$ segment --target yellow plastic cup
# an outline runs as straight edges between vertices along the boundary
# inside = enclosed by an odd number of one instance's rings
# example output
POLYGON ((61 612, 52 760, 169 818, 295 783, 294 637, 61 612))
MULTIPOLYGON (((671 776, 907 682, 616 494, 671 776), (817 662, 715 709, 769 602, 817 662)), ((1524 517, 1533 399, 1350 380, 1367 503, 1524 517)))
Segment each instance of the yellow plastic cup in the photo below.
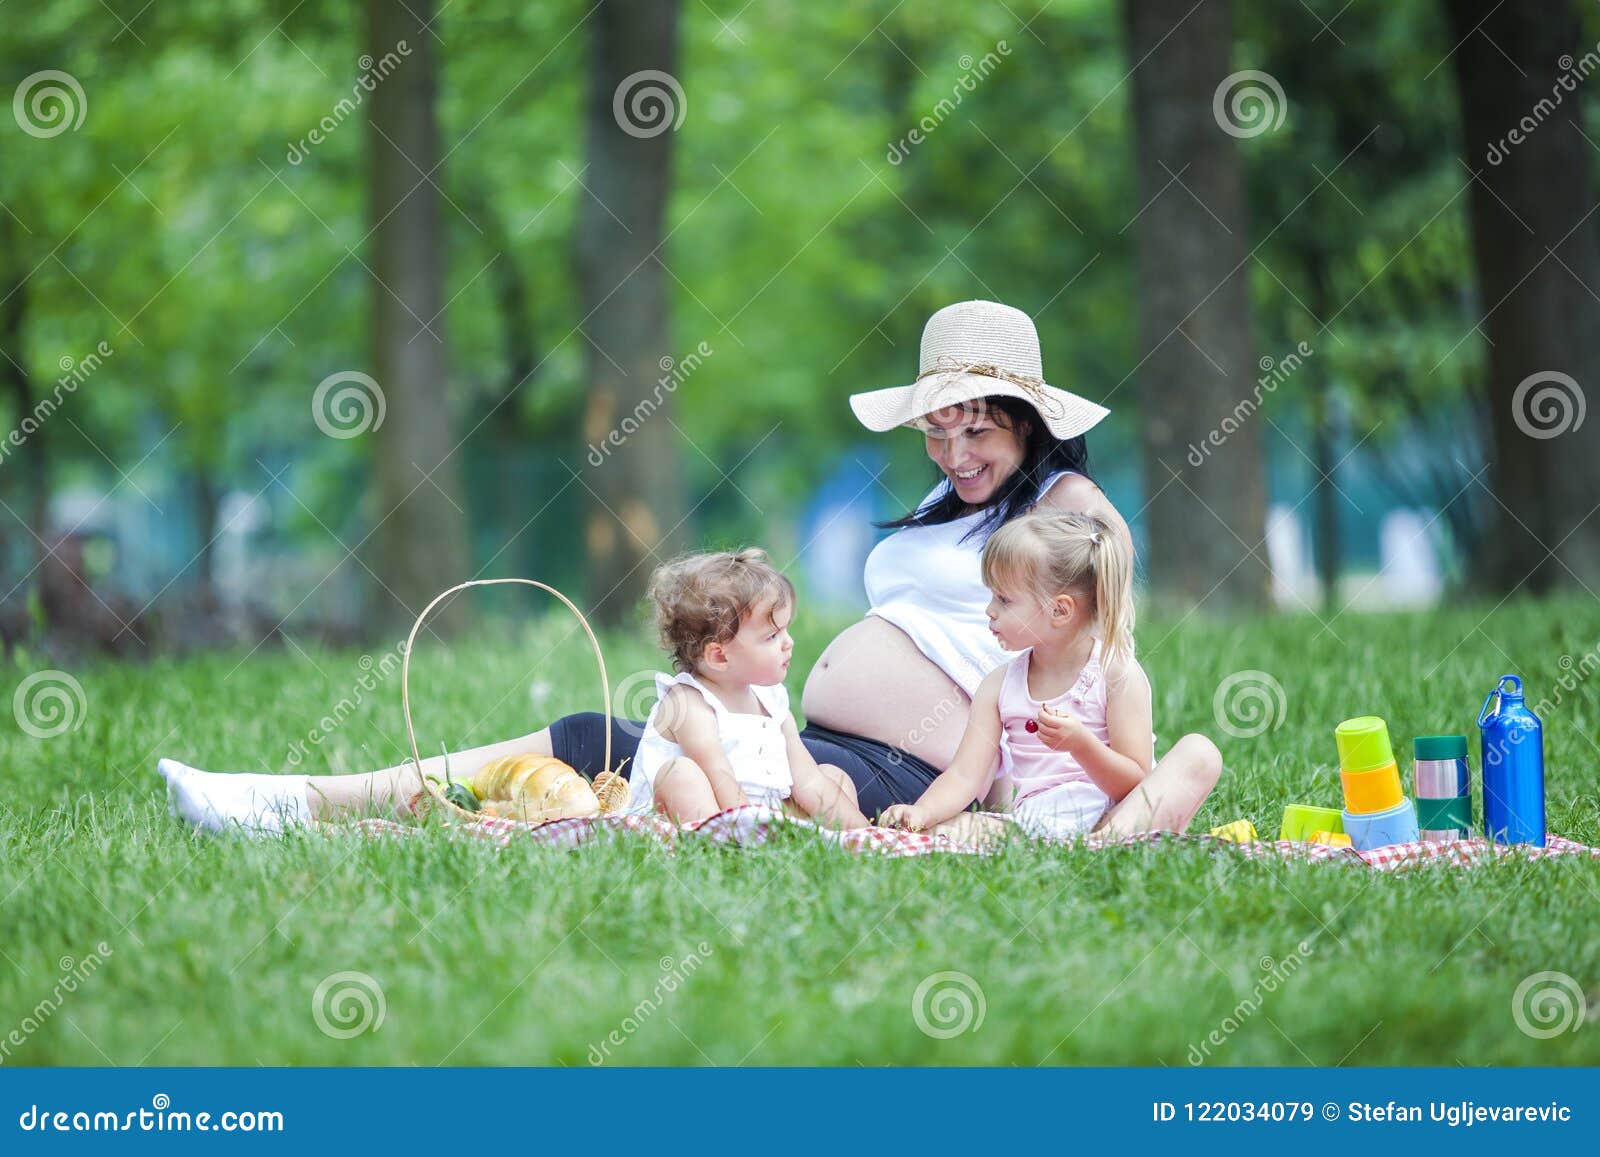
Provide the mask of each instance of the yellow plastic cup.
POLYGON ((1392 762, 1386 766, 1360 771, 1342 769, 1340 773, 1346 810, 1352 814, 1375 814, 1398 806, 1404 798, 1397 766, 1392 762))
POLYGON ((1308 841, 1318 832, 1342 833, 1344 829, 1341 809, 1297 804, 1289 804, 1285 808, 1278 839, 1301 842, 1308 841))
POLYGON ((1241 843, 1258 841, 1258 836, 1249 818, 1242 818, 1210 830, 1209 835, 1224 840, 1241 843))

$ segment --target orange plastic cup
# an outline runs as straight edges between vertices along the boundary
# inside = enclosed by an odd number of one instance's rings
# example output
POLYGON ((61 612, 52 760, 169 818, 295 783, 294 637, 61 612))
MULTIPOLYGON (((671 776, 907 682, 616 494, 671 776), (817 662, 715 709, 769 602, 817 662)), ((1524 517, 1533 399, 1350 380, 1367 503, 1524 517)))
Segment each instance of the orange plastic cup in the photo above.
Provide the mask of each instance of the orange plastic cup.
POLYGON ((1361 771, 1340 770, 1346 811, 1352 814, 1371 814, 1385 811, 1400 805, 1404 798, 1397 766, 1393 761, 1385 766, 1361 771))

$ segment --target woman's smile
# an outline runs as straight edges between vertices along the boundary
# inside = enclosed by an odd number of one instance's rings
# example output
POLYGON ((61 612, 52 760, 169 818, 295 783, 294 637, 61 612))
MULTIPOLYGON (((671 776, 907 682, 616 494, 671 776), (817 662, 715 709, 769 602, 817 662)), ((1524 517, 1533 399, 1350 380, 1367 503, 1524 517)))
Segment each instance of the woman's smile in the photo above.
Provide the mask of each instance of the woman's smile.
POLYGON ((953 469, 947 472, 954 486, 964 497, 975 496, 986 486, 992 474, 990 465, 986 463, 959 471, 953 469))

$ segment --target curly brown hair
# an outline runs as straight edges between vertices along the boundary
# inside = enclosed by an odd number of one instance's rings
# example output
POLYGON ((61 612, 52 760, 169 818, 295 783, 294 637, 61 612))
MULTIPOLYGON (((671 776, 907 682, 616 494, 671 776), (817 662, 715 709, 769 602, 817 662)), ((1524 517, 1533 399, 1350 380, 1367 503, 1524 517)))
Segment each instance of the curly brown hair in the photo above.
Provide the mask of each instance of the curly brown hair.
POLYGON ((766 553, 758 548, 745 548, 737 551, 690 554, 659 567, 651 578, 648 595, 655 608, 656 622, 663 648, 670 653, 676 671, 693 672, 708 645, 728 642, 737 634, 744 619, 763 602, 773 598, 772 613, 795 602, 793 583, 768 561, 766 553))

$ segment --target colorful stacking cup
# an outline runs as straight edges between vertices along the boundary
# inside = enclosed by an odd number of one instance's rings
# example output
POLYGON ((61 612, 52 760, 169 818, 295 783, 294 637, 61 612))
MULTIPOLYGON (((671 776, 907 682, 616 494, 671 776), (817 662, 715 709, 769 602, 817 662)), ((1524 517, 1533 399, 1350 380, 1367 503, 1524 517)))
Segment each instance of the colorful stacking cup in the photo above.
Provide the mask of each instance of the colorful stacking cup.
POLYGON ((1387 766, 1363 771, 1340 770, 1346 812, 1361 814, 1374 814, 1387 811, 1403 802, 1404 798, 1397 766, 1392 763, 1387 766))
POLYGON ((1418 813, 1411 800, 1403 799, 1399 805, 1383 812, 1375 813, 1353 813, 1346 811, 1343 816, 1344 829, 1356 851, 1368 851, 1394 844, 1417 842, 1419 838, 1418 813))
POLYGON ((1437 842, 1469 838, 1472 817, 1471 791, 1466 736, 1421 736, 1414 740, 1414 782, 1420 831, 1422 840, 1437 842))
POLYGON ((1335 733, 1346 814, 1376 814, 1390 811, 1405 800, 1385 721, 1378 717, 1367 716, 1347 720, 1337 727, 1335 733))
POLYGON ((1257 832, 1248 818, 1242 818, 1210 830, 1208 834, 1219 839, 1239 843, 1256 842, 1258 838, 1257 832))
POLYGON ((1395 764, 1386 723, 1382 718, 1374 716, 1351 718, 1339 724, 1334 733, 1341 770, 1354 772, 1368 771, 1395 764))
POLYGON ((1303 842, 1311 840, 1316 833, 1323 832, 1339 833, 1345 830, 1340 809, 1294 804, 1286 805, 1278 839, 1282 840, 1303 842))

